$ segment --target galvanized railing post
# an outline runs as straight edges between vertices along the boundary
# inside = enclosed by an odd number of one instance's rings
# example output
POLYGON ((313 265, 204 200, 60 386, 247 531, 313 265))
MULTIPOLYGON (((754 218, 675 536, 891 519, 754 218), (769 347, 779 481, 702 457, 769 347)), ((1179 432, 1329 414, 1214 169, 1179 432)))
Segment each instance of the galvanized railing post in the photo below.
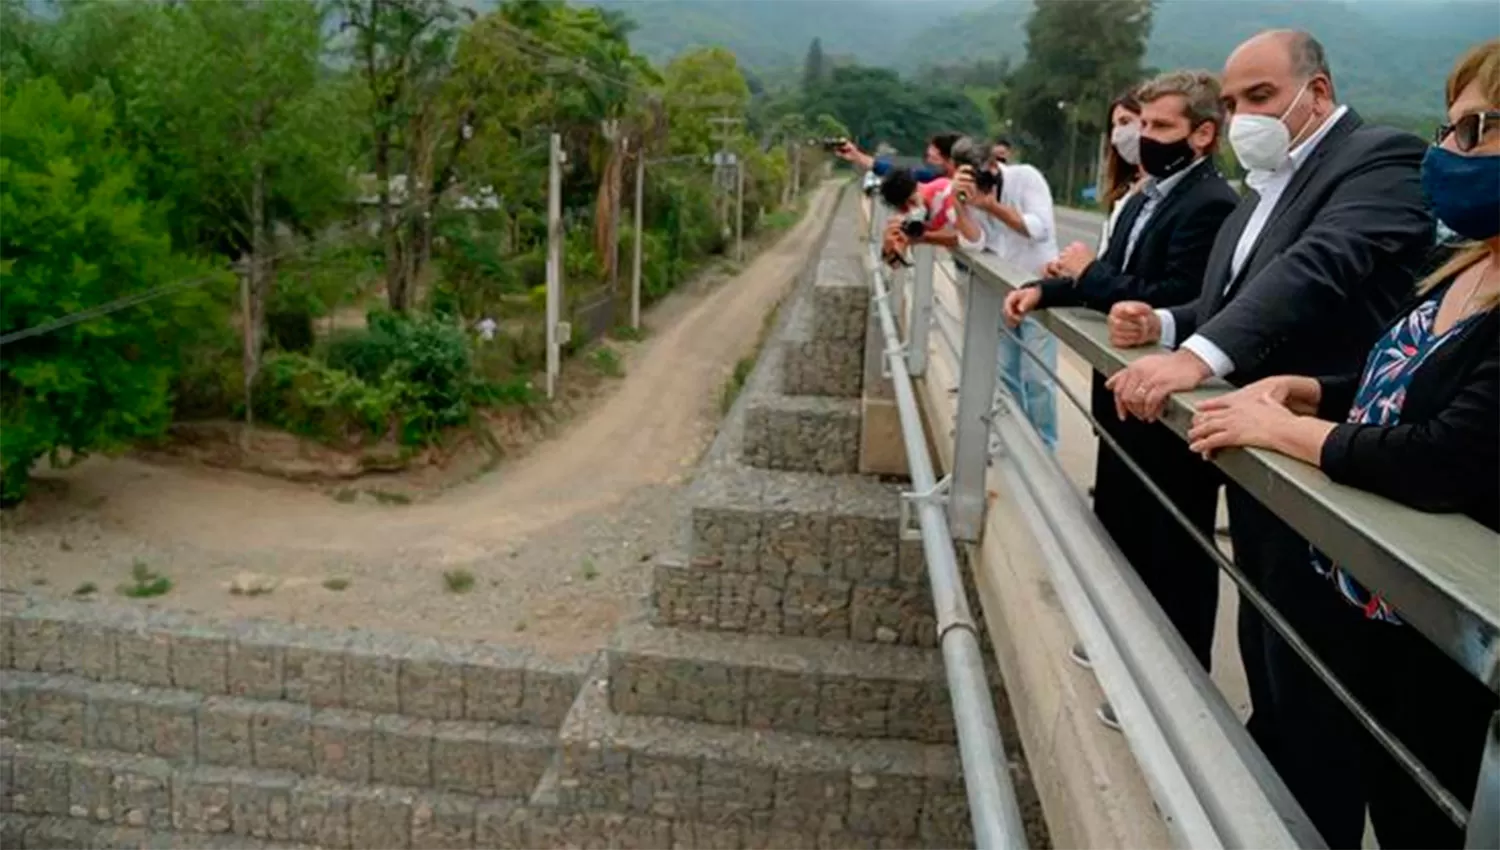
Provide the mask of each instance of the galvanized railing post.
POLYGON ((952 491, 949 506, 949 522, 954 538, 968 542, 980 541, 987 501, 986 482, 992 412, 994 407, 998 365, 998 349, 1004 297, 999 288, 975 281, 972 271, 965 270, 963 281, 965 296, 963 347, 955 426, 955 444, 952 469, 952 491))
POLYGON ((1485 742, 1474 800, 1467 825, 1465 847, 1471 850, 1500 847, 1500 712, 1492 716, 1485 742))
POLYGON ((932 245, 918 245, 914 251, 913 282, 910 293, 910 312, 908 318, 906 359, 909 373, 915 377, 925 376, 928 356, 929 333, 931 328, 934 292, 933 281, 936 253, 932 245))

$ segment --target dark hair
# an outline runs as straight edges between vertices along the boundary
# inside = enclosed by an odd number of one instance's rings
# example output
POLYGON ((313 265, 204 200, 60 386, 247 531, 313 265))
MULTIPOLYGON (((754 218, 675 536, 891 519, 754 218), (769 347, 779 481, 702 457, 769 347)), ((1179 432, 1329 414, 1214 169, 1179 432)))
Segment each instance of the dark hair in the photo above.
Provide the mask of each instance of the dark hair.
POLYGON ((995 137, 991 142, 990 147, 1003 146, 1010 148, 1016 147, 1009 137, 1004 135, 1000 135, 995 137))
MULTIPOLYGON (((1138 166, 1130 164, 1123 159, 1115 148, 1112 142, 1106 139, 1106 160, 1105 175, 1100 196, 1107 212, 1126 194, 1139 175, 1138 166)), ((1113 114, 1118 107, 1140 116, 1141 106, 1133 88, 1118 96, 1109 104, 1104 117, 1104 124, 1107 134, 1113 130, 1113 114)))
POLYGON ((935 134, 929 138, 929 144, 936 148, 939 154, 945 159, 951 159, 951 153, 953 145, 963 135, 954 131, 935 134))
POLYGON ((879 191, 882 198, 887 205, 898 210, 904 208, 916 191, 918 184, 913 174, 909 169, 899 168, 889 172, 881 182, 879 191))

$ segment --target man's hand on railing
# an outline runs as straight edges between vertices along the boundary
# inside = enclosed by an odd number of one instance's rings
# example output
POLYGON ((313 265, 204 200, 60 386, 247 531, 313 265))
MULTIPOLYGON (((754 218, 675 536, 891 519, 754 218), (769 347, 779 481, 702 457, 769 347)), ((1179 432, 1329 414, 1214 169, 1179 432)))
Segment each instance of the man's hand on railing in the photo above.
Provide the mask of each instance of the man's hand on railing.
POLYGON ((1049 277, 1063 277, 1075 280, 1080 279, 1096 258, 1096 253, 1081 242, 1074 242, 1061 251, 1058 257, 1046 266, 1044 270, 1045 275, 1049 277))
POLYGON ((1213 373, 1206 363, 1190 351, 1182 350, 1170 353, 1148 355, 1117 372, 1106 382, 1106 388, 1114 393, 1117 413, 1123 421, 1128 414, 1147 422, 1156 422, 1172 393, 1194 389, 1213 373))
POLYGON ((1030 285, 1011 291, 1006 297, 1003 307, 1003 313, 1006 323, 1013 328, 1019 326, 1026 316, 1037 308, 1040 302, 1042 293, 1038 286, 1030 285))
POLYGON ((1107 323, 1110 344, 1118 348, 1129 348, 1153 345, 1161 339, 1161 323, 1153 308, 1148 303, 1137 301, 1124 301, 1114 305, 1109 312, 1107 323))

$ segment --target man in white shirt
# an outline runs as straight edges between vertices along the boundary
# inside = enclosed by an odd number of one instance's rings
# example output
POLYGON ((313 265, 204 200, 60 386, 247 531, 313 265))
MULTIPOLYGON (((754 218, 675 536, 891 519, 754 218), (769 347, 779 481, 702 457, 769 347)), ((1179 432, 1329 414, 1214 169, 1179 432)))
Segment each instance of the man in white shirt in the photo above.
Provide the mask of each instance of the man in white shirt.
MULTIPOLYGON (((1027 274, 1038 278, 1058 254, 1052 195, 1044 175, 1031 165, 1003 163, 992 157, 987 165, 998 178, 998 192, 980 193, 975 187, 973 175, 961 170, 955 181, 955 194, 967 200, 956 205, 958 245, 968 250, 986 250, 1019 267, 1027 274)), ((1057 425, 1055 392, 1050 375, 1018 347, 1024 344, 1055 372, 1057 359, 1056 339, 1036 321, 1028 318, 1015 329, 1015 338, 1003 331, 998 354, 1001 379, 1049 448, 1056 447, 1057 425)))
MULTIPOLYGON (((1370 347, 1398 313, 1433 242, 1433 224, 1423 199, 1419 169, 1428 145, 1413 135, 1363 124, 1356 113, 1336 102, 1333 81, 1321 45, 1306 32, 1270 31, 1247 40, 1228 58, 1220 88, 1233 117, 1228 136, 1253 190, 1224 221, 1210 255, 1197 301, 1159 312, 1140 302, 1118 303, 1110 314, 1111 341, 1118 345, 1177 344, 1177 351, 1144 356, 1108 380, 1118 414, 1156 420, 1169 397, 1218 376, 1240 386, 1278 373, 1315 376, 1358 373, 1370 347)), ((1308 706, 1327 693, 1282 638, 1269 628, 1251 605, 1239 606, 1239 644, 1253 707, 1250 731, 1324 835, 1343 834, 1344 821, 1352 821, 1356 843, 1363 823, 1363 803, 1351 808, 1335 798, 1342 782, 1328 770, 1350 760, 1330 755, 1309 723, 1319 711, 1341 713, 1342 707, 1308 706)), ((1314 634, 1327 626, 1300 616, 1309 593, 1332 592, 1310 566, 1309 543, 1245 489, 1231 483, 1227 495, 1236 564, 1300 633, 1314 634)))

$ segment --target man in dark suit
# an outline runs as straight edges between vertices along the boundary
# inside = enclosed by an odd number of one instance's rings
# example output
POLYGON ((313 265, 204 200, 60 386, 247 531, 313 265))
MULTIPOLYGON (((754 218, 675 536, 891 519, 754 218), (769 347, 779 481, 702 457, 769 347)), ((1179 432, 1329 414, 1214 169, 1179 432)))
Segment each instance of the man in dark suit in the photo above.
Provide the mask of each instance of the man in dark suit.
MULTIPOLYGON (((1033 309, 1083 305, 1104 313, 1121 301, 1132 300, 1170 308, 1196 299, 1203 284, 1205 268, 1219 228, 1239 200, 1212 160, 1223 134, 1224 116, 1218 81, 1207 72, 1175 71, 1148 81, 1135 93, 1141 105, 1141 165, 1151 177, 1127 203, 1100 258, 1079 242, 1069 246, 1047 270, 1054 277, 1010 294, 1006 311, 1011 322, 1033 309)), ((1206 668, 1210 663, 1218 582, 1217 568, 1109 447, 1100 445, 1096 457, 1094 512, 1206 668)), ((1219 480, 1214 469, 1190 453, 1185 444, 1158 424, 1118 420, 1102 375, 1094 373, 1091 409, 1106 431, 1208 535, 1212 535, 1219 480)))
MULTIPOLYGON (((1410 291, 1414 274, 1433 242, 1433 224, 1423 199, 1418 171, 1427 145, 1412 135, 1364 124, 1352 110, 1338 104, 1321 44, 1304 32, 1270 31, 1253 37, 1230 54, 1222 81, 1224 101, 1233 115, 1229 137, 1253 191, 1225 221, 1210 255, 1202 291, 1196 302, 1165 311, 1134 303, 1119 303, 1111 312, 1111 336, 1116 345, 1163 343, 1177 351, 1144 357, 1109 379, 1118 413, 1154 422, 1171 394, 1192 389, 1216 375, 1240 386, 1273 374, 1327 375, 1358 371, 1369 349, 1410 291)), ((1228 495, 1235 559, 1253 583, 1269 593, 1278 570, 1308 569, 1308 543, 1246 492, 1231 484, 1228 495)), ((1240 605, 1239 641, 1254 710, 1250 728, 1275 762, 1273 686, 1264 660, 1268 626, 1249 604, 1240 605)))

